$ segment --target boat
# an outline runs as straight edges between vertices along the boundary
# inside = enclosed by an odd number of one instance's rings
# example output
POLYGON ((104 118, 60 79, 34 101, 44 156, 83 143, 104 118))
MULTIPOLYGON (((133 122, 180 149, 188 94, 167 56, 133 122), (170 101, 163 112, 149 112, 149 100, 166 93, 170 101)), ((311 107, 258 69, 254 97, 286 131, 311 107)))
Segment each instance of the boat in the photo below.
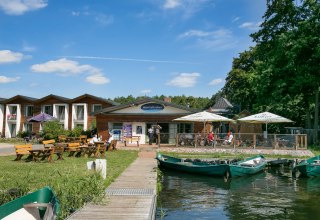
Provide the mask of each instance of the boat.
POLYGON ((193 161, 195 160, 177 158, 161 154, 162 153, 157 153, 157 157, 156 158, 158 161, 160 167, 168 168, 171 169, 179 171, 185 172, 210 176, 224 176, 228 177, 229 175, 229 168, 228 164, 212 163, 201 161, 193 161))
POLYGON ((295 170, 298 170, 301 174, 303 176, 312 177, 316 177, 320 176, 320 155, 318 155, 318 156, 310 158, 306 160, 302 161, 298 164, 296 165, 295 170))
POLYGON ((4 204, 0 208, 0 219, 5 220, 10 220, 21 219, 19 220, 28 219, 28 220, 35 219, 52 220, 56 218, 60 211, 60 205, 58 200, 53 190, 47 186, 43 188, 26 195, 4 204))
POLYGON ((257 173, 263 171, 267 164, 267 163, 265 159, 262 155, 256 155, 258 156, 251 157, 244 160, 239 161, 231 164, 229 164, 231 177, 243 176, 256 174, 257 173))
POLYGON ((287 165, 291 162, 287 159, 283 159, 279 158, 278 159, 269 161, 267 162, 268 166, 276 166, 287 165))

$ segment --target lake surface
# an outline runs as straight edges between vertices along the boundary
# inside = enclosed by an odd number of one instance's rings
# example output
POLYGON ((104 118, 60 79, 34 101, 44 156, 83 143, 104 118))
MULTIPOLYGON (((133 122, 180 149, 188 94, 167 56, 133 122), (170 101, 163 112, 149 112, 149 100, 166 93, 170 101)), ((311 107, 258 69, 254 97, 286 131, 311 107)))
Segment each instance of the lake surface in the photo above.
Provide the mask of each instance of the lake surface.
POLYGON ((172 219, 176 220, 195 219, 270 219, 320 219, 320 178, 312 178, 298 177, 293 177, 288 167, 280 167, 278 168, 267 168, 264 172, 248 177, 231 178, 227 181, 222 178, 193 175, 166 170, 162 170, 163 175, 162 180, 162 190, 158 198, 157 211, 157 215, 156 219, 172 219))

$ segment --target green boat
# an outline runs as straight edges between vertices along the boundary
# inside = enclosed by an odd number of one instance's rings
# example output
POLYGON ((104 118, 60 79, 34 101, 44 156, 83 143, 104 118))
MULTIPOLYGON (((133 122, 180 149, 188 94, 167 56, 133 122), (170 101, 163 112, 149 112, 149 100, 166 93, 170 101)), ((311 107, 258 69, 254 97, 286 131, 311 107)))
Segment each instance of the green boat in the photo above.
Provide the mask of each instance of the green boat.
POLYGON ((224 176, 228 177, 229 172, 229 168, 228 164, 213 164, 205 162, 200 162, 196 161, 186 160, 165 155, 158 153, 157 154, 156 160, 157 159, 160 166, 161 167, 172 169, 179 171, 197 174, 212 176, 224 176))
POLYGON ((262 155, 258 155, 253 157, 252 157, 233 163, 229 165, 231 177, 243 176, 256 174, 257 173, 263 171, 267 164, 266 160, 265 159, 262 155))
POLYGON ((297 171, 298 169, 302 176, 312 177, 316 177, 320 176, 320 155, 318 155, 318 156, 310 158, 299 163, 295 168, 297 171))
POLYGON ((1 206, 0 207, 0 219, 4 220, 27 219, 36 219, 51 220, 55 219, 60 210, 60 205, 53 190, 47 186, 46 187, 16 199, 1 206))

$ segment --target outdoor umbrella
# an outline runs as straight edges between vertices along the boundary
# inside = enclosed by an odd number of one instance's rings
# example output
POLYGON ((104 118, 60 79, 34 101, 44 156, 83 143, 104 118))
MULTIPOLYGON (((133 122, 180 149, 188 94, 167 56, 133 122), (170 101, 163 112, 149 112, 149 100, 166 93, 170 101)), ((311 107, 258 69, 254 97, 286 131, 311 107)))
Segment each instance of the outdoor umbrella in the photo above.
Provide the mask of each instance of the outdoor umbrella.
POLYGON ((241 118, 237 120, 241 122, 254 123, 265 123, 266 125, 266 135, 267 133, 267 125, 270 123, 289 123, 294 122, 291 120, 278 115, 268 112, 262 112, 264 113, 260 113, 249 116, 242 118, 241 118))
POLYGON ((41 113, 39 114, 35 116, 34 116, 27 121, 31 122, 43 122, 57 120, 56 118, 48 114, 44 113, 41 113))
POLYGON ((203 122, 204 124, 204 131, 205 129, 205 123, 208 122, 233 122, 233 120, 216 114, 205 111, 201 111, 203 112, 200 112, 192 114, 178 118, 174 119, 174 121, 186 121, 199 122, 203 122))

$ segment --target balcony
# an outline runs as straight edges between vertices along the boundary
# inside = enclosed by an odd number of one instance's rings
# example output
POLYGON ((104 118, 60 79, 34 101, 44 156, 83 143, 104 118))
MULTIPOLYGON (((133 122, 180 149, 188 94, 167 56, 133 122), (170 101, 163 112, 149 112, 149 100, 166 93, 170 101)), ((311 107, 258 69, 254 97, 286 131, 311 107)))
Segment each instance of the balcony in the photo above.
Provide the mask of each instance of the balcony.
POLYGON ((10 121, 16 121, 17 119, 17 115, 15 114, 8 114, 7 116, 7 120, 10 121))

